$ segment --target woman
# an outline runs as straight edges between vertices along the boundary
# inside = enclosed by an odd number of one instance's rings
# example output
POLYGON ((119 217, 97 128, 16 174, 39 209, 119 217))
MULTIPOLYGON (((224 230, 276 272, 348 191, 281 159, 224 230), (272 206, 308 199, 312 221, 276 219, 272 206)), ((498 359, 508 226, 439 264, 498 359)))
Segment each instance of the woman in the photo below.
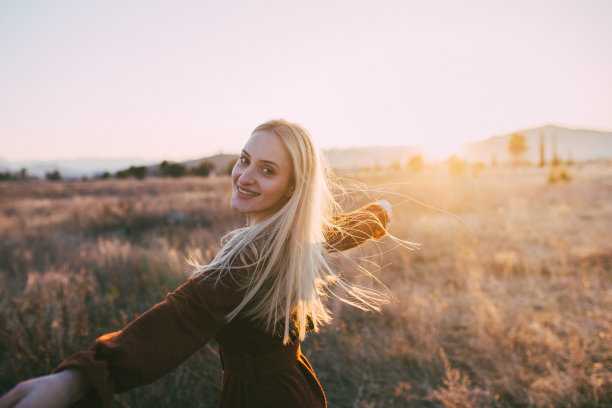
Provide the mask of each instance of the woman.
POLYGON ((351 213, 334 216, 337 206, 331 194, 325 169, 306 130, 299 125, 282 120, 265 122, 254 130, 232 172, 233 192, 230 205, 233 209, 246 215, 247 225, 226 235, 222 249, 209 265, 198 266, 192 277, 163 301, 117 332, 102 336, 86 351, 77 353, 62 362, 51 375, 22 382, 0 400, 0 408, 29 406, 61 407, 76 403, 80 406, 110 407, 113 394, 153 381, 176 367, 213 337, 219 344, 223 373, 220 407, 326 407, 325 396, 311 366, 300 351, 300 343, 308 332, 330 322, 331 316, 323 303, 326 286, 334 284, 347 293, 343 301, 364 309, 376 309, 385 296, 374 290, 357 287, 336 275, 326 261, 326 253, 352 248, 371 238, 381 238, 385 233, 389 214, 388 203, 372 204, 351 213))

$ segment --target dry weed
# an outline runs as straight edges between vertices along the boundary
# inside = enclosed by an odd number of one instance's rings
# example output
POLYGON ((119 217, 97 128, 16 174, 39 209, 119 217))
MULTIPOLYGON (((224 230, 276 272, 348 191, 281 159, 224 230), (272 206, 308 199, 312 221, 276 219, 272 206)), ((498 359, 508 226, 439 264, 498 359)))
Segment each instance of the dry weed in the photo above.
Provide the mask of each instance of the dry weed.
MULTIPOLYGON (((612 245, 608 235, 612 219, 612 169, 592 166, 572 169, 572 183, 548 184, 544 169, 480 169, 477 179, 466 175, 450 178, 447 169, 425 169, 419 173, 361 174, 360 180, 385 192, 353 193, 352 207, 381 196, 394 203, 394 216, 390 229, 395 236, 424 244, 418 252, 398 248, 392 240, 367 244, 353 252, 386 267, 377 274, 398 298, 380 313, 365 313, 331 302, 336 321, 317 335, 309 336, 303 347, 324 386, 330 407, 420 407, 612 406, 612 245)), ((47 183, 40 181, 0 184, 0 393, 31 376, 45 374, 70 353, 84 348, 101 333, 114 331, 161 299, 188 276, 183 259, 191 252, 205 263, 218 251, 220 236, 244 222, 228 208, 229 179, 188 178, 47 183)), ((221 372, 213 345, 203 349, 176 370, 154 384, 116 397, 117 406, 184 407, 217 406, 221 372)), ((350 264, 340 266, 351 276, 350 264)))

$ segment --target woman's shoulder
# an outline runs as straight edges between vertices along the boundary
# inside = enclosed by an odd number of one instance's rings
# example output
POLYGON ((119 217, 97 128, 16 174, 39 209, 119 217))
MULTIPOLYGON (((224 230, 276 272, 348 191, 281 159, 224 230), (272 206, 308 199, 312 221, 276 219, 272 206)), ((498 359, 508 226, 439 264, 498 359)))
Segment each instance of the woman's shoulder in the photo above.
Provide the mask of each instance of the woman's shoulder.
POLYGON ((191 286, 197 295, 205 298, 221 296, 230 299, 238 299, 241 301, 244 296, 244 292, 250 283, 255 256, 255 254, 250 251, 244 251, 232 261, 230 266, 225 268, 205 267, 199 272, 190 277, 187 284, 191 286))
POLYGON ((189 278, 187 284, 193 288, 197 294, 204 296, 217 295, 222 295, 227 296, 240 293, 248 283, 248 274, 246 271, 234 270, 209 270, 197 274, 189 278))
POLYGON ((166 304, 180 316, 191 316, 196 320, 207 317, 220 323, 218 324, 224 324, 226 315, 232 311, 242 300, 241 291, 238 285, 234 284, 232 279, 221 275, 218 280, 212 273, 200 273, 191 277, 176 289, 167 295, 164 303, 166 304))

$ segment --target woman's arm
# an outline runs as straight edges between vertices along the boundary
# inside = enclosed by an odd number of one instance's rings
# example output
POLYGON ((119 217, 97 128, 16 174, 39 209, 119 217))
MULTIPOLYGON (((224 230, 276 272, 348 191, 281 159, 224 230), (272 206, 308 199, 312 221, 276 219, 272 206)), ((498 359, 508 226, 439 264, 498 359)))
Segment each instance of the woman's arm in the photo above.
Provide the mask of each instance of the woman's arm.
POLYGON ((333 217, 329 224, 325 226, 324 235, 328 251, 342 251, 350 249, 360 245, 370 239, 381 239, 386 233, 390 215, 383 205, 377 202, 368 204, 350 213, 340 214, 333 217))
MULTIPOLYGON (((168 295, 166 299, 137 318, 120 331, 104 335, 97 339, 88 350, 76 353, 65 360, 55 369, 53 375, 38 378, 21 384, 4 397, 25 401, 23 396, 42 395, 45 389, 52 389, 51 394, 67 394, 69 398, 61 399, 70 402, 56 406, 66 406, 78 399, 79 406, 90 407, 110 407, 113 393, 122 392, 153 381, 175 368, 212 338, 226 322, 225 315, 239 303, 238 292, 223 279, 217 284, 212 280, 199 277, 190 280, 168 295)), ((43 397, 41 405, 35 405, 33 400, 31 406, 49 406, 43 397)), ((8 403, 0 407, 19 407, 8 403)))
POLYGON ((91 386, 85 376, 77 370, 67 370, 59 373, 36 378, 20 383, 0 399, 0 408, 42 407, 51 408, 58 408, 65 407, 77 402, 81 397, 87 393, 91 386))

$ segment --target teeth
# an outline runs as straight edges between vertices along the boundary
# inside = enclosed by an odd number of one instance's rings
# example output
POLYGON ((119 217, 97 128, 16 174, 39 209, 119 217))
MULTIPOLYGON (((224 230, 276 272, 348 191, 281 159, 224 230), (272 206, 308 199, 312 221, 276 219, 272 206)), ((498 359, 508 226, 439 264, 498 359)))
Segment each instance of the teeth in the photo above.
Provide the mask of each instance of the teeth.
POLYGON ((242 188, 238 188, 238 191, 243 194, 250 196, 256 196, 259 194, 250 192, 240 189, 242 188))

